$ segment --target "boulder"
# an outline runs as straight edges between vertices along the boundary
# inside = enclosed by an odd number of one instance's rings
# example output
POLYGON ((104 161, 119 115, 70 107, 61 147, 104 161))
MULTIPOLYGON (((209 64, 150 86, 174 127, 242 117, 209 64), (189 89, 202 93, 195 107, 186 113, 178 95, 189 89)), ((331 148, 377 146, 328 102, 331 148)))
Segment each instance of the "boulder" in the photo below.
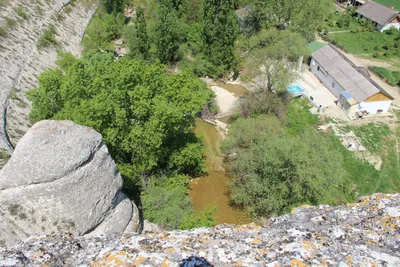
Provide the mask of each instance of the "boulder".
POLYGON ((10 160, 0 172, 0 245, 11 245, 29 236, 47 234, 54 232, 68 232, 81 235, 96 231, 100 233, 108 233, 123 232, 129 224, 138 225, 137 207, 121 191, 122 179, 104 143, 101 135, 91 128, 80 126, 70 121, 42 121, 35 124, 18 143, 10 160), (136 222, 131 222, 134 217, 136 222))

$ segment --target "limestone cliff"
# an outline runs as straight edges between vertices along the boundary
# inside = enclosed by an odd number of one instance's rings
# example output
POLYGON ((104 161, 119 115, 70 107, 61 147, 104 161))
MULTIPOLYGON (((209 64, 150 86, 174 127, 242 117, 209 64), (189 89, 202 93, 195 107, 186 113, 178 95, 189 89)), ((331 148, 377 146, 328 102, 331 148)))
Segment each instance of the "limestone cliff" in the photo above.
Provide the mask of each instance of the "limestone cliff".
POLYGON ((96 0, 77 0, 73 1, 67 0, 5 0, 0 7, 0 56, 0 150, 10 153, 12 149, 7 139, 7 132, 12 144, 15 145, 31 125, 28 116, 31 104, 26 100, 25 92, 36 87, 38 83, 37 79, 40 73, 49 68, 54 67, 57 56, 57 50, 72 52, 76 57, 81 54, 80 42, 86 27, 95 11, 96 0), (53 46, 39 49, 37 45, 39 40, 49 25, 55 25, 55 38, 58 44, 57 48, 53 46))
POLYGON ((0 249, 0 266, 160 266, 178 266, 181 260, 192 255, 203 257, 214 266, 362 266, 400 266, 400 194, 390 195, 377 194, 360 199, 359 203, 333 207, 325 205, 314 207, 300 207, 291 214, 271 219, 262 227, 253 224, 244 226, 222 225, 212 228, 195 229, 190 231, 176 231, 160 233, 148 233, 144 235, 116 235, 78 236, 57 234, 48 236, 32 237, 17 246, 0 249))
POLYGON ((33 125, 16 147, 12 157, 0 172, 0 246, 14 244, 33 235, 49 234, 53 232, 69 232, 77 234, 135 232, 138 227, 138 211, 134 203, 129 200, 121 191, 122 179, 104 143, 101 135, 91 128, 77 125, 70 121, 42 121, 33 125))

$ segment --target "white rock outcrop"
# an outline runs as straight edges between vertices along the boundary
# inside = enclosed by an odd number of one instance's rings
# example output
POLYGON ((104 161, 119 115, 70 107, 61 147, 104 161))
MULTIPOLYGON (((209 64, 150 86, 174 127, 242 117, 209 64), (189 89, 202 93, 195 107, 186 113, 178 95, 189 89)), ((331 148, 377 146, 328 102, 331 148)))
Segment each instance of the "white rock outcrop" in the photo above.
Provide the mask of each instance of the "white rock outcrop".
POLYGON ((12 150, 10 144, 15 145, 21 137, 25 134, 32 124, 28 117, 30 110, 30 104, 25 96, 26 92, 38 86, 38 76, 47 69, 54 68, 58 51, 70 52, 76 56, 81 56, 81 42, 84 31, 95 11, 97 0, 55 0, 51 1, 41 0, 12 0, 0 5, 0 28, 4 29, 4 33, 0 35, 0 152, 10 154, 12 150), (40 49, 36 46, 44 31, 54 24, 55 30, 55 38, 58 43, 57 47, 51 46, 40 49))
POLYGON ((104 143, 101 135, 91 128, 80 126, 70 121, 42 121, 35 124, 18 143, 12 157, 0 172, 0 244, 7 245, 14 244, 30 236, 46 234, 53 232, 70 232, 75 234, 100 233, 116 233, 123 232, 130 224, 130 232, 139 226, 137 206, 121 192, 122 178, 104 143))

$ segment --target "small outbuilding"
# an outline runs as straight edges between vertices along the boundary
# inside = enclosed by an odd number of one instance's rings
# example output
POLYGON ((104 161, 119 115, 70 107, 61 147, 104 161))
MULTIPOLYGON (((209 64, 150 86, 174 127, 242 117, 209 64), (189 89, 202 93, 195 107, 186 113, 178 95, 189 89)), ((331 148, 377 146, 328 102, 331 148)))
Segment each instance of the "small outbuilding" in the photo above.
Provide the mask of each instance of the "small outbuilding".
POLYGON ((358 117, 363 113, 374 114, 388 112, 392 102, 393 97, 385 91, 356 66, 339 51, 331 45, 327 45, 313 53, 310 65, 311 72, 321 81, 337 99, 337 105, 350 117, 358 117))
POLYGON ((373 23, 378 31, 382 32, 391 28, 400 29, 400 18, 399 11, 394 10, 394 7, 390 8, 386 6, 382 5, 371 0, 369 0, 364 4, 357 9, 356 11, 358 15, 357 15, 359 19, 364 18, 373 23))

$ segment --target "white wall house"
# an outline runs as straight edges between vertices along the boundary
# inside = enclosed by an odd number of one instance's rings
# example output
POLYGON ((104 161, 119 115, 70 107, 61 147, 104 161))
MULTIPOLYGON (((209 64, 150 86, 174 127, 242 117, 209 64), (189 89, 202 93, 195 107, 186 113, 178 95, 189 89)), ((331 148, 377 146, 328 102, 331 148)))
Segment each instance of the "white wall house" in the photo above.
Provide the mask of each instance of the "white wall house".
POLYGON ((397 11, 392 8, 387 7, 371 0, 369 0, 355 11, 359 14, 357 16, 359 19, 364 18, 373 23, 378 31, 382 32, 389 29, 393 27, 400 30, 400 20, 399 11, 397 11))
POLYGON ((337 105, 350 117, 356 117, 358 112, 373 114, 388 112, 393 98, 377 84, 358 70, 356 66, 341 53, 330 44, 313 53, 310 65, 311 72, 321 81, 337 99, 337 105))

